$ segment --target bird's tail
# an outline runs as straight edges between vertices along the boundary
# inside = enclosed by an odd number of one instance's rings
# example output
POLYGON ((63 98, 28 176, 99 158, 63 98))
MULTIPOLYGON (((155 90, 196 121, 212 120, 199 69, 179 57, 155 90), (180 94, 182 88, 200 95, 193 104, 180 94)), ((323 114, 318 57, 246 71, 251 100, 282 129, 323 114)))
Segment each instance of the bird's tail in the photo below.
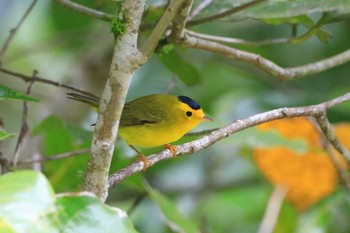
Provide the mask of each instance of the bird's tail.
POLYGON ((67 98, 81 102, 88 104, 90 106, 91 106, 97 110, 99 106, 100 99, 96 97, 86 96, 88 95, 83 95, 75 93, 67 93, 67 98))

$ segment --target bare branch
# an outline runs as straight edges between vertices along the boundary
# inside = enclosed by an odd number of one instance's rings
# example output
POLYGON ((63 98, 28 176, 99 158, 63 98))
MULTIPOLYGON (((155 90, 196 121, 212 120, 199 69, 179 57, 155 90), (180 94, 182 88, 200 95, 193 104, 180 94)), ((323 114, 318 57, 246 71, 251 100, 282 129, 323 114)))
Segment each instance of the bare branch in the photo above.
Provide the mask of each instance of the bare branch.
POLYGON ((176 14, 176 16, 174 20, 172 29, 170 37, 175 41, 179 40, 179 39, 183 38, 184 34, 184 30, 186 25, 186 22, 192 6, 193 2, 193 0, 185 0, 178 10, 178 14, 176 14))
POLYGON ((338 139, 335 134, 329 121, 325 114, 323 114, 319 116, 316 116, 316 120, 318 123, 323 133, 327 139, 338 152, 350 163, 350 153, 346 148, 338 139))
POLYGON ((211 41, 198 38, 185 34, 185 38, 182 41, 182 45, 193 48, 205 50, 224 55, 231 59, 248 62, 252 64, 281 80, 289 80, 316 73, 319 73, 326 70, 340 65, 346 63, 350 61, 350 49, 338 54, 328 58, 312 63, 306 65, 288 68, 283 68, 279 66, 275 63, 257 54, 252 53, 237 49, 218 43, 211 41))
POLYGON ((266 210, 262 221, 257 232, 260 233, 271 233, 273 232, 279 216, 280 210, 287 193, 287 189, 281 186, 276 186, 273 191, 272 195, 270 196, 266 210))
MULTIPOLYGON (((250 127, 266 122, 289 117, 312 116, 319 116, 325 113, 328 109, 344 102, 350 100, 350 92, 344 95, 322 103, 320 104, 308 106, 287 108, 281 108, 262 113, 243 119, 235 121, 210 133, 199 139, 180 145, 174 146, 178 155, 190 154, 208 147, 214 144, 224 138, 250 127)), ((144 164, 140 160, 122 169, 111 175, 108 182, 110 188, 133 174, 143 171, 144 164)), ((159 162, 173 157, 172 153, 167 149, 155 154, 151 155, 146 158, 149 160, 149 167, 159 162)))
POLYGON ((5 53, 10 44, 14 37, 17 32, 22 24, 30 13, 31 11, 34 7, 37 1, 38 0, 33 0, 32 2, 21 18, 17 25, 12 30, 11 28, 10 33, 8 37, 4 43, 1 49, 0 50, 0 65, 2 62, 2 60, 5 53))
POLYGON ((57 160, 72 157, 84 154, 89 153, 90 149, 91 148, 86 148, 84 149, 76 150, 64 153, 54 155, 50 156, 43 156, 37 159, 33 159, 21 161, 17 164, 21 165, 37 163, 41 163, 43 162, 57 160))
POLYGON ((260 46, 276 44, 289 43, 297 44, 301 43, 305 41, 317 32, 317 31, 322 24, 320 23, 317 24, 302 35, 298 36, 294 36, 287 38, 277 38, 258 41, 251 41, 242 39, 225 37, 219 36, 210 35, 196 32, 185 29, 185 33, 194 37, 202 39, 207 40, 218 42, 236 44, 241 44, 255 46, 260 46))
POLYGON ((70 85, 64 84, 46 79, 35 76, 36 77, 29 76, 6 69, 0 67, 0 72, 11 75, 11 76, 19 78, 26 82, 39 82, 59 87, 62 87, 66 89, 70 90, 86 95, 97 98, 97 96, 91 93, 70 85))
POLYGON ((93 9, 76 3, 69 0, 54 0, 54 1, 63 6, 75 11, 92 17, 105 21, 110 21, 114 18, 116 18, 116 16, 93 9))
POLYGON ((328 154, 330 157, 338 173, 341 180, 349 191, 350 189, 350 175, 346 169, 345 169, 343 164, 340 162, 339 158, 334 152, 334 150, 331 150, 330 146, 328 145, 331 143, 327 143, 326 149, 328 154))
POLYGON ((185 33, 194 37, 207 40, 218 42, 236 44, 241 44, 255 46, 261 46, 265 45, 278 44, 292 42, 290 41, 294 38, 280 38, 270 39, 259 41, 250 41, 242 39, 217 36, 199 33, 185 29, 185 33))
POLYGON ((186 0, 174 0, 170 2, 170 3, 155 27, 146 41, 140 49, 144 56, 149 57, 151 56, 163 34, 169 25, 169 24, 174 17, 178 10, 181 5, 186 0))
MULTIPOLYGON (((23 141, 29 130, 28 121, 27 123, 28 113, 28 108, 27 101, 23 101, 22 123, 21 129, 19 135, 15 149, 12 163, 15 168, 17 165, 18 160, 20 151, 23 141)), ((30 94, 33 83, 34 82, 30 82, 28 86, 26 94, 30 94)), ((35 78, 37 74, 37 71, 34 71, 33 74, 33 78, 35 78)))
POLYGON ((194 18, 196 16, 203 10, 213 2, 213 0, 203 0, 191 13, 188 18, 190 20, 194 18))
POLYGON ((193 20, 187 22, 189 26, 191 26, 201 24, 215 20, 226 17, 253 6, 265 1, 267 0, 255 0, 250 2, 249 2, 242 5, 228 10, 215 15, 207 17, 201 19, 193 20))

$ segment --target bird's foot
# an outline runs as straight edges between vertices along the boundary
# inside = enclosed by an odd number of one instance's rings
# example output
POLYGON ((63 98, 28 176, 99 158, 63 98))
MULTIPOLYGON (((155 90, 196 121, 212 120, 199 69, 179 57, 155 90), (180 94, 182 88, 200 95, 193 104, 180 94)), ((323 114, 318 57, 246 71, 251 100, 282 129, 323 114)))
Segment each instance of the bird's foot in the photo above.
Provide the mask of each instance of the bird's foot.
POLYGON ((173 156, 174 157, 176 157, 176 153, 177 153, 176 149, 173 145, 169 144, 166 144, 164 145, 166 149, 169 149, 173 156))
POLYGON ((137 159, 137 161, 139 161, 143 162, 144 166, 143 167, 143 171, 146 171, 149 166, 150 166, 150 162, 144 154, 140 153, 139 155, 140 155, 137 159))
POLYGON ((150 166, 150 162, 143 153, 142 153, 138 150, 132 145, 129 145, 129 147, 135 151, 139 156, 139 158, 137 158, 137 162, 138 161, 144 162, 142 163, 144 164, 143 171, 146 171, 149 166, 150 166))

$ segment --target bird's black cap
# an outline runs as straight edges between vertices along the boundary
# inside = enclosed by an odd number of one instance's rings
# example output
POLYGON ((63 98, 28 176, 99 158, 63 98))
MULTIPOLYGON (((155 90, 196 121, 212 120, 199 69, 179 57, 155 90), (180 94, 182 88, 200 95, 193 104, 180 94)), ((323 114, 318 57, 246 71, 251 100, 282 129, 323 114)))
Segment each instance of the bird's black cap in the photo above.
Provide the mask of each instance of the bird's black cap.
POLYGON ((197 110, 201 108, 199 104, 197 102, 190 98, 186 96, 178 96, 179 101, 180 101, 186 104, 192 108, 192 109, 197 110))

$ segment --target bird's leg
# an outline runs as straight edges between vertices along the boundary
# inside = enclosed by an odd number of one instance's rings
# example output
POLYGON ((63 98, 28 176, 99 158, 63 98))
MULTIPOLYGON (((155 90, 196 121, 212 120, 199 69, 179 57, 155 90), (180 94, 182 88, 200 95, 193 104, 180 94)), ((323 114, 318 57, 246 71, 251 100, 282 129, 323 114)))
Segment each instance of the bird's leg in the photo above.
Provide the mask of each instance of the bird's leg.
POLYGON ((129 145, 129 147, 135 151, 139 156, 140 157, 136 159, 139 161, 142 161, 144 165, 143 169, 144 171, 149 167, 150 163, 150 162, 143 153, 142 153, 136 149, 133 145, 129 145))
POLYGON ((173 156, 174 157, 176 157, 176 149, 173 145, 169 144, 165 144, 164 147, 167 149, 169 149, 173 156))

